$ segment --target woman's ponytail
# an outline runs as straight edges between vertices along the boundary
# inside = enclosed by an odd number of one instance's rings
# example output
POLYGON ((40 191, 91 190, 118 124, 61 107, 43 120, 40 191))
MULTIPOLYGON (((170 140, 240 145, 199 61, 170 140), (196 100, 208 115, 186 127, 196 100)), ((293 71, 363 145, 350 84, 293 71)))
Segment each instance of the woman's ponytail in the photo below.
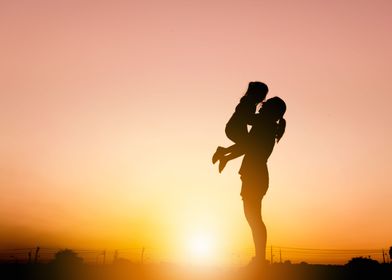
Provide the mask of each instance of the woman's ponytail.
POLYGON ((286 125, 286 121, 283 117, 281 118, 280 118, 277 124, 275 137, 277 141, 277 143, 279 142, 285 131, 286 125))

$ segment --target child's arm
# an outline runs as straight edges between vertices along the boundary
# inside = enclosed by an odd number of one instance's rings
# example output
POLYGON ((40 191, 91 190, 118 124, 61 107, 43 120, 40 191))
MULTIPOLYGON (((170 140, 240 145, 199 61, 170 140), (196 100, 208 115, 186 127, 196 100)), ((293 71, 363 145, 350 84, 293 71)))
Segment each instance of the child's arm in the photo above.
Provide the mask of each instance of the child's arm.
POLYGON ((254 123, 258 115, 257 113, 250 115, 248 120, 247 123, 249 125, 253 126, 254 123))
MULTIPOLYGON (((259 111, 249 115, 248 118, 247 124, 253 126, 253 125, 258 117, 259 115, 260 110, 257 110, 259 111)), ((260 104, 260 103, 255 106, 255 112, 257 107, 260 104)))

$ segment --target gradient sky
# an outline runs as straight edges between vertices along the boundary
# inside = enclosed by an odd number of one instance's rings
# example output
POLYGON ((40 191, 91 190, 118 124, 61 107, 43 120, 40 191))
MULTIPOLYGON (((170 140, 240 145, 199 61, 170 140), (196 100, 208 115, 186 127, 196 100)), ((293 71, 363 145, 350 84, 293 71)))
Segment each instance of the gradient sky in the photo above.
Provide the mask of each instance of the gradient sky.
POLYGON ((210 162, 217 145, 230 145, 223 128, 250 81, 259 80, 270 85, 269 97, 278 95, 287 102, 287 130, 281 142, 277 145, 269 161, 270 187, 263 201, 263 214, 268 230, 268 245, 316 248, 385 248, 392 245, 391 203, 392 199, 392 116, 389 109, 392 101, 392 68, 392 1, 178 1, 55 1, 51 0, 23 1, 0 1, 0 247, 53 246, 80 248, 126 248, 144 246, 152 249, 157 258, 178 260, 185 257, 190 240, 198 235, 210 236, 220 260, 230 252, 239 252, 252 247, 251 235, 243 215, 238 170, 241 160, 231 161, 221 175, 210 162))

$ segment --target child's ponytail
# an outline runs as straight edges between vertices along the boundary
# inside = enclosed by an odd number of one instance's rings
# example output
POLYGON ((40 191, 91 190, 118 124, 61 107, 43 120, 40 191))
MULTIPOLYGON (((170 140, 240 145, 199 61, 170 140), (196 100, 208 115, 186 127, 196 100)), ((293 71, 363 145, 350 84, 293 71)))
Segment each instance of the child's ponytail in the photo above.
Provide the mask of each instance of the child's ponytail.
POLYGON ((283 117, 281 118, 280 118, 277 124, 275 137, 277 141, 277 143, 279 142, 285 131, 286 125, 286 121, 283 117))

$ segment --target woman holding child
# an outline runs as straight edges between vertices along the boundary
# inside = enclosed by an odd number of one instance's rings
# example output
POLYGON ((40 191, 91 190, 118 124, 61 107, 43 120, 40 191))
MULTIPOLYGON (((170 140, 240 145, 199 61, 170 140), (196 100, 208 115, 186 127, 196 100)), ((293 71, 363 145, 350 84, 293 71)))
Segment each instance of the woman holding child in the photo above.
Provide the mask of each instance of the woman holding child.
POLYGON ((266 263, 265 255, 267 235, 266 228, 261 215, 262 199, 268 189, 269 183, 269 178, 267 165, 267 161, 275 145, 275 141, 279 142, 284 133, 286 124, 285 120, 283 116, 286 110, 286 106, 284 101, 278 97, 274 97, 263 102, 268 92, 268 88, 264 83, 258 82, 250 82, 247 91, 238 104, 234 113, 227 124, 225 132, 228 138, 236 143, 228 148, 218 147, 213 157, 213 163, 219 160, 219 172, 223 170, 227 162, 244 154, 244 157, 239 172, 242 182, 241 195, 243 200, 244 214, 251 229, 255 248, 255 256, 252 260, 252 264, 261 266, 266 263), (262 102, 262 105, 258 113, 255 113, 257 105, 262 102), (247 125, 252 125, 251 129, 248 133, 247 125))

